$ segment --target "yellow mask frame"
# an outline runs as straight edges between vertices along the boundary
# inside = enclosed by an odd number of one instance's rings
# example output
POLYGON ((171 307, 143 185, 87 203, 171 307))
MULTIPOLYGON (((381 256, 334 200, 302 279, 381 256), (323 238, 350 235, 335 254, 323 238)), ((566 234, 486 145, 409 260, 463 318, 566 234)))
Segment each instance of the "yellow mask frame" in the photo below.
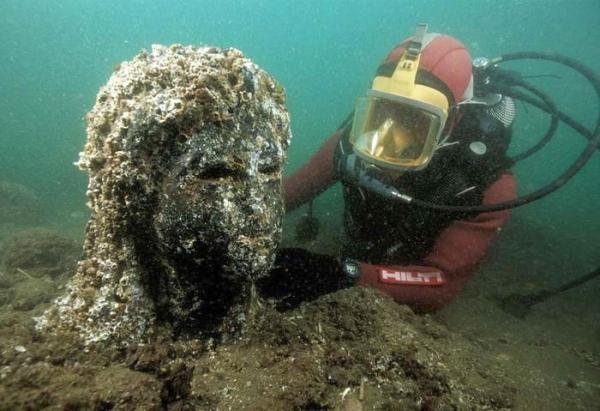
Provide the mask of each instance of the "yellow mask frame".
POLYGON ((357 155, 370 162, 389 168, 405 170, 422 169, 430 161, 448 117, 449 105, 446 95, 436 89, 415 83, 420 60, 421 46, 428 26, 419 24, 416 35, 403 53, 391 77, 376 76, 366 96, 357 100, 353 125, 350 140, 357 155), (413 148, 410 154, 399 153, 401 148, 389 149, 390 134, 399 135, 397 130, 411 126, 413 135, 407 132, 407 138, 416 140, 402 143, 406 145, 411 144, 413 148), (406 114, 400 118, 392 116, 387 118, 381 114, 382 107, 392 107, 397 106, 396 113, 404 112, 413 115, 412 119, 407 119, 406 114), (417 133, 413 123, 422 123, 429 122, 428 127, 422 125, 417 133))

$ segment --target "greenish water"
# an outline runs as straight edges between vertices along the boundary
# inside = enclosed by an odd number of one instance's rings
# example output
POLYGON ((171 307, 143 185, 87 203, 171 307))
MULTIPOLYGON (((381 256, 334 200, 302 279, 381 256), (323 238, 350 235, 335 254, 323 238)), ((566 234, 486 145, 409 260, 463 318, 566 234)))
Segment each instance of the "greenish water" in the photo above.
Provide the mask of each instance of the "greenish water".
MULTIPOLYGON (((555 51, 574 57, 596 70, 600 67, 600 4, 597 0, 423 1, 287 1, 247 0, 181 1, 3 0, 0 25, 0 179, 25 184, 43 199, 50 215, 67 218, 72 212, 84 209, 85 176, 72 165, 85 141, 84 115, 92 107, 97 89, 105 83, 115 65, 154 43, 174 43, 236 47, 276 77, 287 88, 294 138, 289 154, 288 173, 305 161, 353 107, 354 99, 367 89, 373 72, 391 47, 412 33, 416 22, 427 21, 431 31, 448 33, 462 40, 475 56, 491 56, 518 50, 555 51)), ((589 244, 599 241, 600 223, 597 212, 600 202, 598 182, 600 159, 597 154, 573 180, 551 196, 514 212, 548 229, 556 242, 573 237, 589 244)), ((544 185, 564 169, 584 146, 584 139, 563 125, 546 150, 515 168, 522 194, 544 185)), ((596 98, 586 82, 556 66, 529 63, 517 66, 532 74, 558 74, 562 79, 545 78, 535 81, 557 97, 558 106, 591 128, 598 109, 596 98)), ((513 149, 531 146, 544 132, 548 118, 520 105, 513 149)), ((334 189, 316 202, 317 213, 327 208, 333 225, 341 212, 339 193, 334 189)), ((575 251, 568 240, 564 240, 566 255, 575 251)))
MULTIPOLYGON (((25 269, 29 260, 34 264, 42 249, 60 245, 61 235, 82 239, 87 213, 85 204, 86 176, 73 165, 86 140, 84 116, 94 104, 97 91, 108 79, 116 65, 155 43, 236 47, 280 81, 286 88, 294 138, 289 153, 288 174, 307 160, 353 108, 355 98, 363 94, 370 85, 374 71, 391 48, 414 31, 416 22, 428 22, 430 31, 454 35, 469 48, 473 56, 492 56, 515 51, 558 52, 577 59, 598 73, 600 68, 600 0, 296 0, 1 0, 0 17, 0 189, 3 182, 17 183, 29 188, 41 200, 44 210, 42 221, 18 221, 25 227, 3 224, 0 196, 0 257, 6 244, 4 240, 22 229, 39 226, 59 232, 56 237, 23 231, 31 240, 21 261, 15 262, 18 292, 27 294, 20 299, 42 310, 41 300, 55 291, 47 281, 31 277, 25 269)), ((573 179, 558 191, 534 203, 513 211, 513 216, 475 277, 451 306, 433 317, 468 337, 491 358, 498 360, 519 387, 517 404, 548 404, 543 407, 521 405, 521 409, 597 409, 600 389, 600 325, 599 279, 549 300, 524 320, 503 313, 492 298, 495 294, 532 293, 564 283, 599 266, 600 218, 600 154, 596 154, 573 179)), ((552 74, 530 80, 555 97, 558 107, 591 129, 598 117, 599 102, 588 83, 572 72, 553 64, 527 62, 508 66, 528 74, 552 74)), ((542 151, 514 168, 521 194, 530 193, 551 181, 572 163, 588 141, 562 124, 553 140, 542 151)), ((306 245, 319 251, 335 249, 340 236, 343 205, 338 185, 314 202, 322 227, 319 241, 306 245)), ((519 103, 511 153, 518 153, 536 143, 545 132, 549 118, 519 103)), ((0 279, 0 306, 2 315, 17 310, 26 323, 34 312, 7 301, 7 279, 0 279)), ((286 217, 284 240, 293 238, 294 223, 304 211, 304 207, 286 217)), ((65 245, 74 259, 81 247, 65 245)), ((23 396, 29 395, 30 381, 23 384, 23 396)), ((485 379, 488 369, 479 373, 485 379)))

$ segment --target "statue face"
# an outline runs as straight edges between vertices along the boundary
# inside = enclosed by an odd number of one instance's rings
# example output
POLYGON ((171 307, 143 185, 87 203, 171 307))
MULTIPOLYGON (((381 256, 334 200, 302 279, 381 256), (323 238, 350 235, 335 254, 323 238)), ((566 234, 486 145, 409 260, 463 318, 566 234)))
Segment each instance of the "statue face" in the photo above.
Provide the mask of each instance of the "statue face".
POLYGON ((172 266, 179 271, 186 270, 190 282, 201 284, 228 281, 240 284, 245 281, 255 279, 266 273, 270 266, 279 238, 283 209, 281 195, 281 173, 285 152, 279 140, 263 138, 261 133, 253 133, 247 140, 228 133, 220 133, 226 138, 218 138, 211 133, 192 137, 185 153, 177 159, 163 181, 163 188, 156 217, 156 228, 161 245, 172 266))

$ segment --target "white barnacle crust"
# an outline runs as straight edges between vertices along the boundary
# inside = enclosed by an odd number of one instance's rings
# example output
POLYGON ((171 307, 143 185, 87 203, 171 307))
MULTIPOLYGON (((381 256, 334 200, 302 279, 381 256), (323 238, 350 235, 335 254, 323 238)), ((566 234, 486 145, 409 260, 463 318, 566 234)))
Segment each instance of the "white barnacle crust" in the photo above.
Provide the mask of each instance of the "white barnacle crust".
POLYGON ((281 197, 281 172, 291 137, 283 89, 266 73, 238 50, 203 47, 153 45, 150 51, 142 51, 130 61, 123 62, 98 93, 95 106, 87 115, 87 142, 75 165, 89 174, 87 197, 91 215, 86 234, 84 256, 66 291, 37 322, 38 329, 46 332, 76 331, 86 343, 101 342, 120 345, 144 340, 175 327, 180 331, 202 324, 207 299, 226 290, 239 290, 240 296, 227 295, 232 316, 238 317, 251 282, 265 274, 269 268, 280 236, 283 207, 281 197))

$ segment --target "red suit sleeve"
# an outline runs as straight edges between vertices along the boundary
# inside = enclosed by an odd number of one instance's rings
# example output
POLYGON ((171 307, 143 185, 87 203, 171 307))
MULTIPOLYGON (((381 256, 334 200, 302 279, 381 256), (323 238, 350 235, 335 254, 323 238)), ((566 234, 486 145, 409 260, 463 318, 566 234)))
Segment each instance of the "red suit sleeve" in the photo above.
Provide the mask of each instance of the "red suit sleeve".
MULTIPOLYGON (((482 213, 473 218, 454 222, 439 235, 431 251, 420 264, 406 267, 384 267, 361 263, 361 275, 357 284, 375 287, 390 295, 397 302, 410 305, 417 311, 434 311, 448 304, 458 293, 468 281, 477 266, 485 255, 497 233, 509 217, 509 210, 482 213)), ((483 204, 492 204, 511 200, 516 197, 516 181, 512 174, 505 173, 485 191, 483 204)))
POLYGON ((285 178, 283 183, 284 199, 286 210, 288 212, 293 210, 312 199, 335 183, 334 153, 342 132, 338 130, 325 141, 319 149, 308 161, 308 162, 290 176, 285 178))

